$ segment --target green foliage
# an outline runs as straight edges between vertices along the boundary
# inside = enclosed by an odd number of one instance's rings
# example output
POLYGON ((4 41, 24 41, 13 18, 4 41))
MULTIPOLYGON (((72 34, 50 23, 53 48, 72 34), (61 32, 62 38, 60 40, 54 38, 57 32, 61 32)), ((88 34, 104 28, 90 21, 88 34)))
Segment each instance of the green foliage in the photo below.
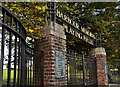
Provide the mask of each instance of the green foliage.
POLYGON ((26 29, 28 33, 27 33, 29 37, 37 38, 38 37, 42 35, 43 34, 39 31, 44 28, 43 27, 43 26, 45 22, 44 15, 45 17, 45 9, 46 7, 44 2, 15 2, 17 3, 13 2, 15 3, 11 2, 5 2, 1 4, 4 6, 14 14, 22 23, 25 27, 25 29, 26 29))
MULTIPOLYGON (((120 6, 119 2, 90 2, 76 2, 78 3, 72 2, 68 2, 70 3, 57 3, 59 9, 60 9, 65 13, 66 13, 74 20, 85 26, 87 29, 95 33, 101 33, 102 37, 102 46, 106 48, 107 56, 108 61, 119 62, 120 64, 120 9, 116 8, 119 4, 120 6)), ((73 46, 76 47, 75 41, 69 41, 70 44, 71 42, 73 46)))
MULTIPOLYGON (((58 2, 57 4, 56 2, 57 8, 58 8, 68 15, 70 16, 70 18, 78 22, 82 25, 83 25, 89 30, 95 33, 101 33, 102 37, 102 46, 106 48, 107 56, 108 61, 116 61, 120 63, 120 9, 116 8, 119 4, 120 6, 119 2, 75 2, 58 2)), ((25 2, 27 3, 19 2, 15 3, 11 2, 13 3, 3 3, 4 6, 8 9, 20 19, 24 25, 27 31, 29 32, 28 35, 34 37, 38 37, 42 35, 42 34, 39 29, 43 29, 43 26, 45 22, 44 16, 46 7, 44 2, 25 2)), ((75 38, 71 37, 69 38, 73 38, 74 41, 68 41, 68 43, 73 45, 73 47, 79 48, 79 46, 77 46, 77 43, 82 43, 81 41, 75 38)), ((83 49, 81 46, 80 49, 83 49)))

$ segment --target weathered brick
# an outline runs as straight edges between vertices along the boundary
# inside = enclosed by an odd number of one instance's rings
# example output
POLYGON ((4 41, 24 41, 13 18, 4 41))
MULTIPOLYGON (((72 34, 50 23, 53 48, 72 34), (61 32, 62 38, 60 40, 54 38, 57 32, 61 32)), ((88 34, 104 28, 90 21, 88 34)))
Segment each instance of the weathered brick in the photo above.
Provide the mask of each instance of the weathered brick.
MULTIPOLYGON (((46 86, 55 85, 55 57, 54 50, 56 49, 60 49, 64 51, 66 51, 66 41, 64 39, 57 37, 53 35, 49 35, 51 36, 47 36, 44 38, 37 40, 37 43, 39 43, 39 46, 34 46, 38 49, 35 50, 40 51, 41 49, 44 53, 44 85, 46 86), (42 47, 39 47, 40 46, 42 47)), ((39 78, 40 78, 39 75, 40 75, 41 71, 42 70, 38 68, 40 68, 39 65, 40 67, 39 63, 43 61, 37 60, 38 63, 34 64, 37 66, 35 67, 39 69, 36 70, 40 72, 36 72, 37 76, 38 75, 36 78, 36 79, 39 78)), ((60 85, 62 85, 66 83, 66 81, 58 81, 60 85)), ((67 57, 65 57, 65 58, 66 68, 67 66, 67 57)), ((38 58, 40 57, 36 57, 42 55, 40 54, 35 57, 38 58)), ((66 69, 66 76, 67 74, 67 67, 66 69)), ((66 79, 67 81, 67 78, 66 79)))

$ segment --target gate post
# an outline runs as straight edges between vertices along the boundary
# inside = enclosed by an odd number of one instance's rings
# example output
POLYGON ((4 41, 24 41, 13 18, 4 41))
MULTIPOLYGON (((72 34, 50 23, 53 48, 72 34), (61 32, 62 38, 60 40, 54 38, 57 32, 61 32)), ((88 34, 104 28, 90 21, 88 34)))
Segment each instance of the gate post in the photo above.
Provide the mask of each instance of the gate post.
POLYGON ((91 53, 92 57, 96 59, 96 65, 97 71, 96 69, 97 75, 97 85, 100 86, 101 85, 108 86, 108 74, 107 69, 106 56, 105 48, 99 47, 100 48, 95 48, 91 50, 91 53))
POLYGON ((34 76, 35 80, 34 81, 35 85, 44 85, 45 87, 48 86, 56 86, 56 87, 60 85, 66 85, 67 83, 67 65, 66 48, 66 36, 62 26, 56 23, 52 22, 51 21, 48 25, 46 22, 45 30, 43 32, 44 36, 39 39, 37 39, 35 40, 34 51, 34 65, 35 69, 34 76), (59 55, 60 56, 59 59, 66 63, 65 64, 64 67, 58 66, 59 67, 64 68, 65 72, 63 72, 60 68, 60 73, 64 73, 65 77, 66 78, 56 78, 56 70, 59 69, 55 67, 59 64, 57 63, 62 63, 59 61, 57 61, 58 55, 57 55, 57 58, 56 55, 57 54, 60 54, 59 55), (45 53, 44 54, 43 59, 41 59, 41 54, 42 56, 41 52, 45 53), (63 51, 64 52, 63 54, 65 55, 60 55, 63 51), (40 64, 42 64, 43 61, 43 67, 40 64), (41 72, 43 76, 40 76, 41 72), (43 71, 41 69, 43 68, 43 71), (60 53, 59 52, 60 50, 60 53))

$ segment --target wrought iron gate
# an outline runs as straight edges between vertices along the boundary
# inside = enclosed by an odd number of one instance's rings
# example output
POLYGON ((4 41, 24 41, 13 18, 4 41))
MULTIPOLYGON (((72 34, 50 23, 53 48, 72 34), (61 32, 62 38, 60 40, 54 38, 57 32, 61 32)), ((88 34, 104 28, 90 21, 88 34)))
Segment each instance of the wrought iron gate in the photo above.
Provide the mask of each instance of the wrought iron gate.
POLYGON ((3 85, 7 85, 7 87, 9 87, 11 84, 14 87, 18 86, 21 87, 21 85, 33 85, 33 73, 34 69, 33 62, 33 45, 29 45, 26 42, 26 37, 27 39, 26 32, 26 31, 24 27, 20 21, 10 12, 7 9, 0 5, 0 9, 1 7, 2 9, 0 13, 0 18, 3 20, 0 23, 0 29, 1 33, 0 34, 2 39, 0 39, 1 47, 0 45, 1 49, 0 54, 1 54, 0 58, 0 62, 2 67, 0 67, 0 86, 3 85))
POLYGON ((96 74, 97 76, 96 69, 96 60, 90 57, 84 56, 84 54, 80 54, 74 51, 75 50, 70 50, 70 48, 67 53, 68 65, 68 75, 67 80, 68 78, 68 85, 97 85, 97 79, 96 74))

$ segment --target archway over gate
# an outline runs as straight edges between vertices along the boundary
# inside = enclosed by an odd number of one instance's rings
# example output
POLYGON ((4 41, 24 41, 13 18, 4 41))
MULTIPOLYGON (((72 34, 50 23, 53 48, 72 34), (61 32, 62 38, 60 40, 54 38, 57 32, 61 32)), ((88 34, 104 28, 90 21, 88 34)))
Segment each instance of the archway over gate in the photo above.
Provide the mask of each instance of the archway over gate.
POLYGON ((70 19, 69 16, 68 16, 64 14, 60 11, 55 9, 55 4, 53 3, 47 3, 49 9, 45 9, 50 12, 50 16, 47 16, 46 14, 46 21, 49 20, 49 21, 45 26, 45 30, 43 31, 44 35, 43 37, 38 40, 36 40, 35 51, 35 67, 36 72, 34 73, 35 75, 35 82, 38 86, 39 84, 43 85, 48 86, 69 85, 106 85, 108 84, 107 80, 106 69, 106 57, 105 50, 102 48, 98 46, 100 48, 96 48, 94 47, 97 47, 98 43, 101 43, 100 40, 97 40, 95 35, 91 32, 89 31, 83 26, 70 19), (76 48, 71 45, 68 46, 69 42, 68 44, 67 42, 73 41, 73 38, 71 40, 72 35, 75 39, 79 39, 80 41, 78 42, 74 41, 80 48, 76 48), (39 58, 41 54, 41 52, 45 54, 44 55, 42 58, 39 58), (90 49, 93 48, 94 48, 96 49, 92 50, 93 53, 90 53, 90 49), (86 57, 85 54, 91 54, 91 58, 90 56, 86 57), (39 62, 41 64, 43 64, 38 67, 39 62), (40 66, 42 70, 39 70, 40 66), (105 72, 101 74, 102 71, 104 71, 105 72), (100 79, 104 79, 104 83, 102 80, 100 79), (97 62, 95 61, 99 61, 99 63, 97 62), (38 75, 41 74, 41 76, 38 75), (101 58, 100 60, 98 59, 101 58), (102 66, 99 65, 101 64, 102 66), (102 78, 100 77, 103 76, 102 78), (70 34, 70 38, 69 36, 70 34), (38 44, 39 42, 39 46, 38 44))

